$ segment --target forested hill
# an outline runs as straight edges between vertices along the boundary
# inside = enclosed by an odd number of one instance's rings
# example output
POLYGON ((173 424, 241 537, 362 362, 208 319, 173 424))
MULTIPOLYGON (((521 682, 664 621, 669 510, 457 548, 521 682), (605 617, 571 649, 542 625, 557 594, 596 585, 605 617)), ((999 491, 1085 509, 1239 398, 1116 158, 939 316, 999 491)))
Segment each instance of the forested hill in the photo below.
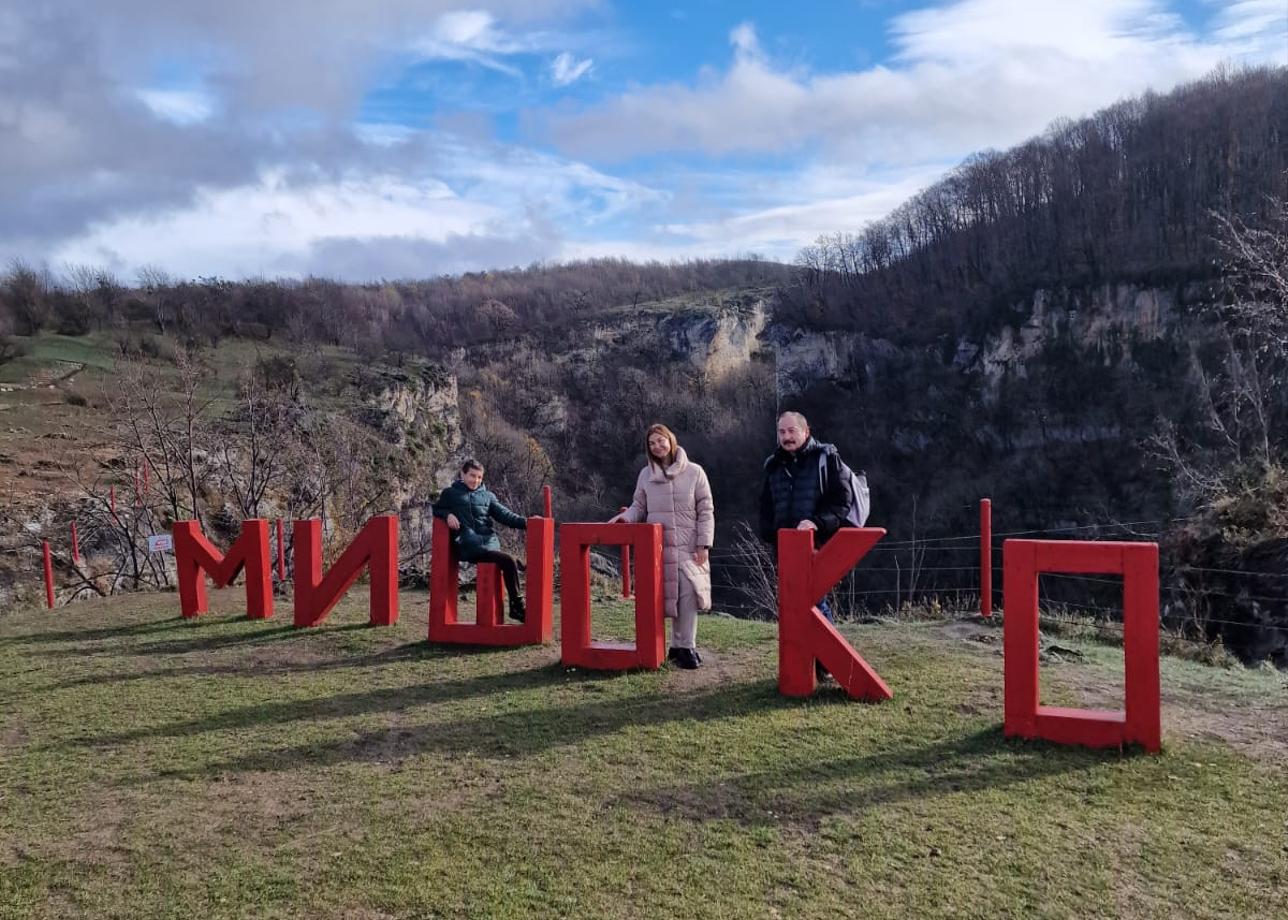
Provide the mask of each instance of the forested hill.
POLYGON ((1043 135, 1011 149, 979 153, 884 218, 854 232, 838 231, 803 249, 799 259, 802 285, 784 301, 778 317, 814 327, 860 330, 891 338, 899 330, 918 339, 995 327, 1000 312, 1038 289, 1083 287, 1118 281, 1162 288, 1217 275, 1213 213, 1240 216, 1257 225, 1269 215, 1272 200, 1288 197, 1288 67, 1219 71, 1171 92, 1124 100, 1083 120, 1057 122, 1043 135))

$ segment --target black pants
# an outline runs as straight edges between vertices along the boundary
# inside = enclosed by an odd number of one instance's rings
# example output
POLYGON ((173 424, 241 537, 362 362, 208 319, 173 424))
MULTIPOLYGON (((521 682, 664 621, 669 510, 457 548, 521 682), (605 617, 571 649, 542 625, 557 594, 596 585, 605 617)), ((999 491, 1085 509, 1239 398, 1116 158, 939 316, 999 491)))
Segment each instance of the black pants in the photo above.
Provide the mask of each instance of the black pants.
POLYGON ((485 550, 476 554, 475 563, 494 563, 502 573, 506 592, 512 601, 521 597, 518 582, 518 570, 516 560, 508 554, 500 551, 485 550))

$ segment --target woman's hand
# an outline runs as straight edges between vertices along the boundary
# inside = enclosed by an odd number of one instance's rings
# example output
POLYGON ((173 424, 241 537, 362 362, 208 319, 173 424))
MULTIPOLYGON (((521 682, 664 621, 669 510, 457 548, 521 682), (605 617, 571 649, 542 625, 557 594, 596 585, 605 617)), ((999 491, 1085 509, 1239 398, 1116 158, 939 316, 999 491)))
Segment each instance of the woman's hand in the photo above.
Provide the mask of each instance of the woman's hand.
POLYGON ((709 559, 709 550, 705 547, 699 547, 694 554, 694 561, 700 566, 706 565, 709 559))
POLYGON ((623 522, 624 516, 621 512, 611 518, 606 522, 610 524, 621 523, 623 522))
POLYGON ((452 531, 459 530, 461 525, 459 519, 453 514, 449 513, 446 518, 447 525, 452 531))

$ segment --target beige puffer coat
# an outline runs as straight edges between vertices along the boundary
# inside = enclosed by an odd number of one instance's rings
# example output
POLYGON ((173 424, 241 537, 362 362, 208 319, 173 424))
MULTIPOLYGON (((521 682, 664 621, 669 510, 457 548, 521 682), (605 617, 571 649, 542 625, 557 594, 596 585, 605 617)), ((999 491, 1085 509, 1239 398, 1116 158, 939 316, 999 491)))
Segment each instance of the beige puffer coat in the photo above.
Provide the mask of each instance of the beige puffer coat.
POLYGON ((638 477, 632 505, 620 517, 628 523, 662 523, 664 530, 664 576, 666 617, 676 617, 679 588, 679 562, 685 558, 691 558, 698 547, 714 545, 714 506, 708 478, 702 467, 689 461, 683 448, 678 448, 674 463, 664 471, 657 465, 651 463, 642 470, 638 477))

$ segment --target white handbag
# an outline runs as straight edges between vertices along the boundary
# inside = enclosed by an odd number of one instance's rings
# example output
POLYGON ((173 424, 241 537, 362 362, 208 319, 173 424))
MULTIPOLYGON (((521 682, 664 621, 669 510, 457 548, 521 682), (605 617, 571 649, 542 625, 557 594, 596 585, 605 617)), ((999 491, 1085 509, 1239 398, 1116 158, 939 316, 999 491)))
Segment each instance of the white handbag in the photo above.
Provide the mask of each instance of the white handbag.
POLYGON ((700 566, 692 559, 686 559, 680 564, 679 569, 682 574, 689 582, 696 596, 697 606, 700 611, 709 611, 711 607, 711 580, 709 568, 705 566, 700 566))

